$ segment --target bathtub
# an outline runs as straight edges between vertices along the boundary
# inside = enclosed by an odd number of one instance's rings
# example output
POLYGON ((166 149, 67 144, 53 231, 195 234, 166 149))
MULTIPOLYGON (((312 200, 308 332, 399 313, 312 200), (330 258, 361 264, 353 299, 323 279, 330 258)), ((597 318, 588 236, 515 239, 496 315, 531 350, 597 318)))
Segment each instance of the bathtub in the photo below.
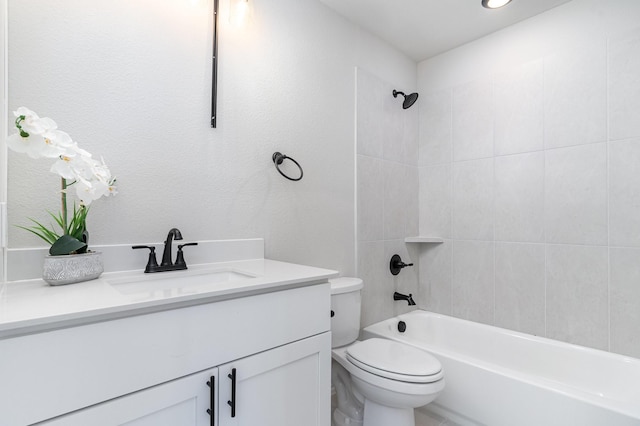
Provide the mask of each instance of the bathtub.
POLYGON ((438 399, 424 408, 462 425, 519 426, 577 425, 582 426, 613 426, 640 425, 640 360, 446 316, 418 310, 366 327, 362 332, 361 338, 381 337, 400 341, 426 350, 440 360, 445 372, 445 389, 438 399), (406 322, 406 331, 402 334, 398 330, 399 321, 406 322))

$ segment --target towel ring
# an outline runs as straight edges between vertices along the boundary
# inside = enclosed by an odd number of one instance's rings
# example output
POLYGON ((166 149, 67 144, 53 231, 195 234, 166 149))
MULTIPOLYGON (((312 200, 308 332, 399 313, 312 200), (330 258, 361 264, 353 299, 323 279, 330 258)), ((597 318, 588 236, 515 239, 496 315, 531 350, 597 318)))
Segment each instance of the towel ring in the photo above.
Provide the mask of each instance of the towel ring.
POLYGON ((278 172, 284 177, 292 181, 298 181, 302 179, 303 175, 303 170, 299 163, 294 159, 283 154, 279 152, 276 152, 272 155, 272 159, 278 172), (294 178, 288 176, 280 170, 279 165, 282 164, 285 159, 287 159, 291 161, 299 168, 300 172, 300 177, 294 178))

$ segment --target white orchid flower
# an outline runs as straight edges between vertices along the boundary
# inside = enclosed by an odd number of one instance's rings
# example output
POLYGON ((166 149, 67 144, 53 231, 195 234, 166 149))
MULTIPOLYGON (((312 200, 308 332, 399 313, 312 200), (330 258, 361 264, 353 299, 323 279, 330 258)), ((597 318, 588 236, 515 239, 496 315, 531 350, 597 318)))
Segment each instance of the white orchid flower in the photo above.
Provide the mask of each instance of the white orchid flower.
MULTIPOLYGON (((90 153, 78 147, 68 134, 57 129, 57 124, 50 118, 41 118, 34 112, 22 106, 13 112, 16 117, 15 125, 19 132, 6 139, 8 147, 17 152, 26 154, 33 158, 39 158, 44 157, 57 159, 50 170, 61 177, 61 213, 56 217, 56 221, 62 229, 63 233, 79 240, 83 239, 84 232, 86 228, 86 218, 87 210, 83 208, 78 209, 74 208, 73 218, 69 222, 67 216, 67 193, 71 186, 75 187, 76 194, 82 206, 89 206, 93 201, 105 196, 117 194, 115 180, 102 158, 98 161, 92 158, 90 153)), ((36 221, 35 225, 27 229, 39 236, 54 247, 59 238, 56 230, 44 227, 36 221)), ((66 254, 56 248, 55 253, 50 250, 51 255, 66 254)))
POLYGON ((60 154, 57 161, 52 165, 50 171, 57 174, 66 179, 70 180, 74 180, 80 177, 87 179, 92 179, 92 174, 91 169, 95 160, 91 159, 91 154, 84 150, 78 147, 74 142, 71 146, 67 147, 64 152, 60 154))
POLYGON ((7 138, 7 144, 9 148, 19 153, 24 153, 35 159, 40 158, 56 158, 62 154, 72 142, 71 138, 64 132, 57 130, 49 130, 39 135, 33 133, 24 138, 20 133, 13 134, 7 138))
POLYGON ((80 178, 75 183, 76 195, 81 201, 83 205, 88 206, 90 205, 92 201, 96 200, 103 196, 107 196, 111 193, 109 184, 100 180, 95 180, 91 181, 80 178))
POLYGON ((17 152, 26 154, 35 159, 44 157, 47 158, 55 158, 61 155, 67 147, 71 146, 73 142, 68 134, 57 129, 57 124, 49 118, 41 118, 34 112, 24 107, 21 107, 13 113, 17 117, 16 126, 19 130, 18 134, 11 135, 7 140, 7 144, 9 148, 17 152))

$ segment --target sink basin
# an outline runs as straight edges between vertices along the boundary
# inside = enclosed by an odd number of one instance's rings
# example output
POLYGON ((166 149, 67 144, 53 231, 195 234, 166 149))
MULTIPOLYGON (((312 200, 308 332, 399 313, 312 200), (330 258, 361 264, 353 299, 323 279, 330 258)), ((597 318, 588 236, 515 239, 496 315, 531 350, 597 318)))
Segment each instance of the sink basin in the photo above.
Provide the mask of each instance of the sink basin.
POLYGON ((209 291, 231 282, 242 281, 256 277, 254 275, 230 269, 221 269, 219 270, 199 270, 175 271, 146 274, 139 273, 120 277, 107 278, 106 281, 115 289, 122 294, 128 295, 137 294, 152 294, 158 291, 169 292, 173 295, 178 295, 198 293, 209 291))

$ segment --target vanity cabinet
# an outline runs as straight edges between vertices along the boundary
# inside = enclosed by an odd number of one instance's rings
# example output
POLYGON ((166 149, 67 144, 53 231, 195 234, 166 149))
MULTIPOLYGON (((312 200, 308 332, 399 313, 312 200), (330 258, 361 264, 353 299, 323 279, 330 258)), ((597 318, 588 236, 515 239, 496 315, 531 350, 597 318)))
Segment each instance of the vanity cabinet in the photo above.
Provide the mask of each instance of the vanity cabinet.
POLYGON ((96 318, 94 323, 85 323, 65 328, 0 340, 0 425, 19 426, 39 423, 50 426, 122 425, 133 426, 206 426, 325 426, 330 424, 330 300, 329 285, 326 281, 304 286, 187 306, 153 307, 147 312, 120 318, 96 318), (235 401, 235 417, 228 402, 235 401), (214 405, 214 421, 207 412, 214 405), (231 378, 235 370, 235 396, 231 378), (215 380, 213 389, 206 383, 215 380))
MULTIPOLYGON (((138 426, 211 426, 211 418, 207 411, 210 406, 210 389, 207 384, 213 376, 214 382, 214 390, 217 382, 218 369, 214 368, 182 378, 106 402, 38 424, 45 426, 113 426, 117 425, 138 426)), ((217 405, 217 398, 213 401, 217 405)))
POLYGON ((112 426, 116 425, 139 426, 213 426, 288 426, 324 426, 326 420, 318 418, 318 413, 324 409, 324 398, 318 393, 327 387, 322 375, 326 346, 331 340, 326 333, 241 359, 141 391, 45 422, 42 426, 112 426))
POLYGON ((226 364, 219 368, 219 408, 218 412, 219 426, 326 426, 330 424, 329 417, 331 410, 327 407, 330 385, 322 366, 330 360, 330 354, 325 349, 330 343, 330 333, 321 335, 226 364), (235 399, 231 381, 235 370, 235 399), (227 401, 235 402, 235 414, 227 401))

